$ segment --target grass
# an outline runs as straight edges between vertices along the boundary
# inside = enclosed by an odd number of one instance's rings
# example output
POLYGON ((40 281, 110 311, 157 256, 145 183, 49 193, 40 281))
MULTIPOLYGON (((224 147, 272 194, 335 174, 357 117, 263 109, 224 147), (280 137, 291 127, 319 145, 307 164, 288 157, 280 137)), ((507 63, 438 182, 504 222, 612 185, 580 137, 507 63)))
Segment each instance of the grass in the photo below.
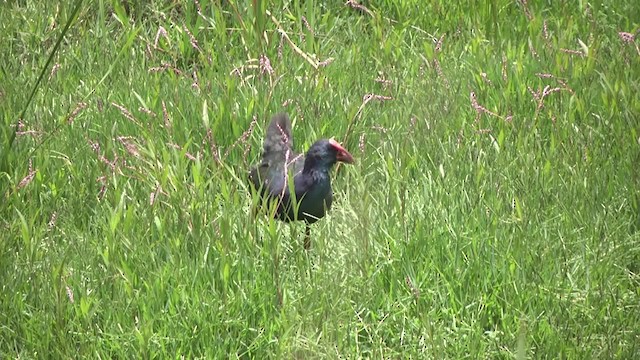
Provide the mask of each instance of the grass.
POLYGON ((630 2, 489 2, 476 5, 410 1, 343 2, 187 1, 102 1, 82 3, 75 17, 72 3, 5 1, 0 12, 0 114, 0 231, 0 358, 227 358, 636 358, 640 352, 640 221, 639 30, 640 7, 630 2), (292 115, 297 149, 306 149, 316 138, 335 136, 354 154, 357 163, 334 172, 335 205, 328 217, 313 226, 313 249, 302 250, 303 227, 251 216, 246 171, 259 157, 263 133, 270 116, 283 110, 292 115))

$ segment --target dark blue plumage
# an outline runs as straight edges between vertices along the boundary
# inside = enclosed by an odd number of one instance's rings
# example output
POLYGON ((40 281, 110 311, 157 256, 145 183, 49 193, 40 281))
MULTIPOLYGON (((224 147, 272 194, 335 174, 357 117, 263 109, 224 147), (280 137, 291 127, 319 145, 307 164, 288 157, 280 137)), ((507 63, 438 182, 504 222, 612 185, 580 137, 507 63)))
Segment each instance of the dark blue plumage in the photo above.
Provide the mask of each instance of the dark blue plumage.
POLYGON ((265 135, 261 162, 250 170, 249 179, 252 185, 260 194, 263 201, 278 200, 275 217, 285 222, 294 221, 305 221, 307 225, 306 231, 305 248, 309 248, 309 225, 322 218, 331 207, 332 199, 331 179, 329 173, 334 164, 339 161, 347 163, 353 163, 353 156, 333 139, 324 139, 316 141, 309 149, 305 157, 294 152, 290 120, 286 114, 278 114, 273 117, 265 135))

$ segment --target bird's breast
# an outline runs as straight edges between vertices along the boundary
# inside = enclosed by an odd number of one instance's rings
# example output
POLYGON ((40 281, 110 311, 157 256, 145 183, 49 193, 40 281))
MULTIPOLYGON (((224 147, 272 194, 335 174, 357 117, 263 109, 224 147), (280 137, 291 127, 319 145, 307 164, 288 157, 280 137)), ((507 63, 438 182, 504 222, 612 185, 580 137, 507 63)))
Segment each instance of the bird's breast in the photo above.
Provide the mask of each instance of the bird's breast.
POLYGON ((332 192, 330 182, 326 181, 315 182, 301 197, 297 215, 299 220, 303 220, 307 222, 312 223, 325 216, 326 211, 330 209, 332 202, 332 192))

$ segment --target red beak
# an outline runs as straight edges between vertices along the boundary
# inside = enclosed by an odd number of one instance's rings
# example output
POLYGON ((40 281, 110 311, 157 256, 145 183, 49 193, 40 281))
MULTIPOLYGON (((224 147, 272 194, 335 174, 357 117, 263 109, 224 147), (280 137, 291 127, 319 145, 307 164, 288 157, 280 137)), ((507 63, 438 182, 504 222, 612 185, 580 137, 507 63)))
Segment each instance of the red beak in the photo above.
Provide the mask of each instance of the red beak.
POLYGON ((336 159, 340 162, 349 163, 347 164, 352 164, 354 163, 354 159, 352 155, 343 147, 337 142, 333 139, 328 140, 330 143, 337 151, 336 159))

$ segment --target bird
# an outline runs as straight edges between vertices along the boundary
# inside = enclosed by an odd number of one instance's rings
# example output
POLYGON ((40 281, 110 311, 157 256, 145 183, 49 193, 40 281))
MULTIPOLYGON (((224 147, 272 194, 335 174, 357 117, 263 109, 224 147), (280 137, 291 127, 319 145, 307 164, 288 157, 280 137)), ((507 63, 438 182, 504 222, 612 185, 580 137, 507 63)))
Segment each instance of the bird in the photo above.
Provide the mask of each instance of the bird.
POLYGON ((305 155, 294 152, 291 122, 287 114, 280 113, 273 116, 267 129, 263 144, 261 159, 259 163, 251 168, 248 176, 251 186, 260 197, 260 206, 274 200, 278 202, 275 208, 274 218, 284 222, 305 221, 305 232, 304 249, 309 250, 311 246, 310 231, 310 225, 324 217, 332 204, 332 190, 330 172, 331 168, 338 162, 353 164, 355 159, 347 150, 334 139, 321 139, 312 144, 305 155))

